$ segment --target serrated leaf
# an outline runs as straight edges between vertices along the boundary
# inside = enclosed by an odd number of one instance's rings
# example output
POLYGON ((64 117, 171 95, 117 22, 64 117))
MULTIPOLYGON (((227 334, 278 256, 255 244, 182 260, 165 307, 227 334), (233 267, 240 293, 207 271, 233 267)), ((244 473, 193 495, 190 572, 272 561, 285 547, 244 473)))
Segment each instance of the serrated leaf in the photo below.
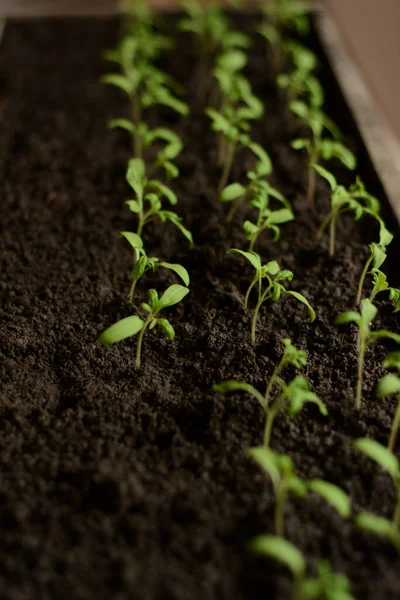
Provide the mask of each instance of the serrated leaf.
POLYGON ((326 501, 339 513, 342 518, 346 519, 351 516, 351 504, 350 497, 339 487, 331 483, 319 479, 315 479, 309 482, 308 486, 310 490, 316 493, 326 501))
POLYGON ((143 320, 138 316, 130 316, 119 321, 105 330, 98 338, 98 342, 102 344, 113 344, 135 335, 143 328, 143 320))

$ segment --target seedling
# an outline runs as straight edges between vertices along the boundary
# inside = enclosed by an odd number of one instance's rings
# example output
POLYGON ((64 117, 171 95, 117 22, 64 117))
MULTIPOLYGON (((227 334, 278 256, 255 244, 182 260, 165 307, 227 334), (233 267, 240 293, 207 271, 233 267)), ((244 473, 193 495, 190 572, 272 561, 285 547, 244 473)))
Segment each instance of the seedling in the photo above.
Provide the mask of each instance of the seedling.
POLYGON ((128 119, 115 119, 110 121, 108 125, 110 129, 120 128, 128 132, 132 138, 133 148, 138 140, 143 154, 143 149, 151 147, 153 144, 164 143, 165 145, 157 154, 155 159, 148 169, 148 176, 151 176, 156 170, 160 168, 164 169, 167 179, 172 179, 178 176, 179 170, 172 161, 182 152, 183 144, 178 135, 166 128, 160 128, 150 129, 145 122, 141 122, 138 126, 128 119))
POLYGON ((319 108, 323 105, 324 99, 324 91, 318 79, 313 73, 319 64, 317 56, 310 50, 301 44, 291 40, 285 43, 285 52, 290 55, 294 68, 292 72, 279 74, 277 78, 277 83, 278 87, 287 91, 287 98, 289 107, 293 101, 299 100, 305 96, 311 106, 315 108, 319 108))
POLYGON ((225 161, 221 177, 218 188, 218 194, 225 188, 231 171, 236 150, 239 145, 251 148, 255 146, 252 142, 248 132, 251 130, 250 121, 260 119, 264 112, 264 108, 261 102, 253 95, 250 85, 244 77, 237 80, 237 97, 235 94, 235 102, 218 111, 212 108, 206 109, 206 113, 212 122, 212 130, 221 134, 226 149, 223 153, 225 161))
POLYGON ((347 212, 353 213, 353 220, 359 220, 363 215, 368 215, 376 219, 379 219, 380 204, 378 200, 366 191, 365 187, 359 177, 356 178, 356 182, 347 189, 343 186, 338 184, 336 179, 329 171, 318 165, 313 164, 311 167, 328 181, 332 191, 331 196, 331 209, 321 226, 317 234, 317 238, 321 237, 326 228, 329 226, 329 255, 333 257, 335 249, 335 241, 336 223, 339 216, 347 212))
POLYGON ((134 127, 132 132, 134 143, 134 155, 137 159, 142 157, 142 142, 140 133, 143 126, 142 119, 143 111, 153 105, 160 104, 170 108, 179 114, 185 116, 190 112, 188 106, 175 95, 173 90, 179 90, 179 87, 174 80, 152 64, 147 56, 143 56, 143 49, 140 38, 127 36, 123 39, 119 47, 115 50, 107 53, 106 57, 120 65, 122 72, 107 74, 102 77, 103 82, 114 86, 124 91, 128 96, 130 101, 132 117, 131 121, 134 127))
POLYGON ((358 411, 361 407, 363 372, 365 355, 367 348, 373 343, 382 339, 390 339, 400 344, 400 335, 391 332, 386 330, 371 331, 370 325, 377 315, 377 308, 371 303, 369 299, 363 299, 361 302, 361 312, 349 311, 343 313, 338 316, 335 321, 336 324, 343 324, 353 322, 357 325, 359 332, 359 345, 358 360, 357 383, 355 401, 355 406, 358 411))
POLYGON ((360 279, 357 292, 356 304, 359 305, 361 301, 364 282, 367 274, 372 264, 373 270, 379 270, 382 265, 387 258, 386 249, 393 239, 393 235, 387 230, 383 221, 379 216, 377 216, 380 226, 380 236, 379 243, 373 243, 369 245, 370 254, 363 269, 360 279))
POLYGON ((305 481, 296 476, 294 472, 294 464, 292 460, 289 456, 279 454, 268 448, 263 447, 250 449, 248 453, 270 477, 273 484, 275 499, 275 535, 284 537, 284 517, 286 505, 288 498, 291 494, 298 496, 304 496, 309 490, 319 495, 333 507, 344 518, 349 518, 351 514, 351 505, 349 496, 340 488, 330 483, 320 480, 305 481))
POLYGON ((396 456, 389 450, 374 440, 366 438, 360 438, 354 442, 354 447, 362 452, 374 461, 385 471, 391 476, 396 492, 396 496, 397 500, 392 520, 387 519, 368 512, 363 512, 358 515, 355 520, 356 526, 361 529, 388 538, 400 553, 400 465, 396 456))
POLYGON ((293 272, 286 270, 281 270, 279 265, 275 260, 262 265, 260 256, 254 252, 247 252, 237 249, 230 249, 229 253, 242 255, 248 260, 256 272, 254 277, 250 284, 245 297, 245 308, 246 310, 251 291, 256 285, 258 296, 257 303, 253 314, 251 328, 251 336, 252 344, 255 345, 256 325, 259 312, 263 303, 269 300, 273 302, 278 301, 282 295, 288 295, 292 296, 307 307, 309 313, 310 321, 314 321, 316 314, 306 298, 301 294, 291 290, 287 290, 283 282, 292 280, 293 276, 293 272))
POLYGON ((141 361, 141 353, 143 337, 146 329, 150 330, 157 326, 161 327, 166 333, 168 340, 172 341, 175 337, 175 333, 174 329, 168 320, 163 318, 158 318, 159 312, 180 302, 190 292, 187 288, 178 284, 174 284, 165 291, 159 299, 157 290, 152 289, 148 291, 149 303, 142 303, 141 308, 148 313, 147 317, 143 319, 136 315, 124 318, 108 328, 99 336, 98 341, 102 344, 113 344, 133 336, 139 333, 136 349, 136 366, 140 369, 141 361))
POLYGON ((281 564, 290 570, 294 579, 292 600, 355 600, 350 591, 350 584, 346 576, 342 574, 337 574, 332 571, 331 567, 327 561, 318 561, 318 576, 315 578, 306 576, 306 561, 299 549, 287 540, 279 536, 265 535, 260 535, 253 539, 248 546, 250 551, 269 558, 281 564))
POLYGON ((177 205, 177 198, 175 193, 168 187, 162 183, 156 180, 147 178, 145 164, 142 159, 131 159, 128 164, 128 169, 126 175, 127 181, 136 194, 135 199, 129 200, 126 203, 131 211, 137 215, 138 220, 137 235, 141 236, 143 229, 148 223, 158 219, 163 223, 170 222, 175 225, 190 243, 194 242, 191 234, 182 224, 182 219, 174 212, 162 209, 162 202, 165 197, 171 205, 177 205))
POLYGON ((249 203, 249 207, 258 210, 258 217, 255 224, 249 220, 245 221, 243 227, 246 239, 250 241, 249 252, 253 251, 255 243, 262 232, 267 229, 272 231, 274 235, 273 241, 277 241, 280 236, 280 225, 295 219, 289 203, 284 196, 267 182, 263 180, 255 191, 254 196, 249 203), (270 209, 270 198, 274 198, 285 207, 275 210, 270 209))
MULTIPOLYGON (((377 397, 380 398, 396 395, 397 397, 397 405, 389 439, 388 448, 393 451, 400 423, 400 379, 397 375, 390 373, 382 377, 377 386, 377 397)), ((386 369, 392 368, 400 372, 400 352, 391 352, 386 357, 382 365, 386 369)))
POLYGON ((307 380, 303 377, 297 377, 288 384, 280 377, 280 374, 285 367, 289 365, 299 369, 306 365, 306 352, 296 349, 292 344, 290 339, 284 338, 282 342, 284 346, 284 353, 281 360, 275 369, 267 385, 264 396, 250 384, 233 380, 224 381, 219 384, 214 385, 213 390, 223 394, 238 391, 243 391, 250 394, 255 397, 258 401, 265 414, 266 420, 264 429, 263 440, 264 447, 269 447, 270 443, 272 428, 276 417, 286 409, 291 416, 296 414, 301 411, 306 402, 311 402, 317 404, 321 413, 325 415, 328 414, 326 408, 322 401, 311 391, 307 380), (275 399, 271 399, 271 393, 274 386, 279 386, 280 391, 275 399))
POLYGON ((131 272, 131 278, 132 280, 128 298, 129 302, 132 302, 136 285, 139 279, 148 271, 161 267, 176 273, 187 287, 189 287, 190 279, 187 271, 182 265, 165 262, 156 257, 148 257, 143 247, 143 241, 137 234, 130 232, 122 232, 121 235, 128 241, 134 252, 134 265, 131 272))
POLYGON ((369 298, 372 303, 376 296, 380 293, 385 292, 389 292, 389 300, 393 301, 395 306, 394 313, 400 311, 400 290, 395 288, 390 287, 387 281, 387 276, 383 272, 378 269, 373 268, 370 272, 372 276, 373 282, 373 288, 371 294, 369 298))
POLYGON ((312 135, 311 139, 303 138, 295 139, 290 145, 297 150, 306 150, 308 154, 310 165, 307 197, 310 204, 314 205, 316 186, 316 172, 319 173, 318 169, 311 168, 322 160, 329 161, 335 158, 341 161, 344 166, 353 171, 356 166, 356 159, 353 153, 339 141, 341 134, 334 122, 323 112, 319 106, 309 106, 301 101, 297 100, 290 103, 290 110, 302 121, 310 128, 312 135), (324 139, 323 136, 325 129, 333 136, 333 139, 324 139))

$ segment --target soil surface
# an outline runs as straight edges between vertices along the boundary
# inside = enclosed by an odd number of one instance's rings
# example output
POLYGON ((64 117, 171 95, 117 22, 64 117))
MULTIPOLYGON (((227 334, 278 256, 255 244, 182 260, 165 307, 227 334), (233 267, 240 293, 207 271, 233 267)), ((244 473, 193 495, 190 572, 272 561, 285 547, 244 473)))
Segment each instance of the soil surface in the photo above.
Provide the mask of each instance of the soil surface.
MULTIPOLYGON (((148 226, 144 238, 149 253, 186 266, 191 276, 191 292, 182 304, 166 312, 177 331, 175 341, 168 343, 159 329, 145 334, 142 371, 135 370, 135 339, 108 348, 95 342, 102 329, 133 312, 127 301, 132 253, 118 233, 134 228, 134 217, 123 204, 131 195, 124 177, 130 149, 124 132, 106 132, 107 119, 127 114, 126 98, 97 80, 110 67, 100 58, 103 50, 116 44, 119 28, 116 20, 65 20, 9 23, 0 52, 1 96, 0 175, 1 250, 0 543, 0 597, 4 600, 41 599, 190 600, 291 598, 291 577, 273 563, 248 554, 244 545, 252 536, 272 531, 273 497, 270 482, 246 456, 246 448, 261 444, 263 415, 256 401, 243 393, 224 397, 212 392, 212 384, 232 377, 263 388, 282 352, 280 338, 289 337, 308 354, 308 365, 303 371, 330 411, 326 419, 310 407, 294 418, 280 417, 273 432, 272 447, 293 457, 303 478, 320 477, 339 485, 351 495, 355 510, 365 509, 390 517, 394 506, 394 491, 389 477, 351 448, 351 439, 366 435, 386 444, 395 400, 376 401, 374 387, 383 372, 380 365, 388 347, 377 345, 367 353, 362 409, 358 414, 353 408, 356 369, 355 328, 333 326, 336 314, 353 307, 357 282, 370 242, 377 239, 376 227, 367 220, 355 223, 345 218, 339 222, 336 257, 328 259, 326 238, 315 242, 315 231, 328 209, 328 188, 319 181, 316 215, 305 206, 306 158, 287 147, 296 131, 271 83, 263 43, 254 43, 248 73, 257 94, 266 102, 266 117, 255 129, 257 138, 270 153, 275 166, 273 182, 293 203, 297 220, 283 227, 281 240, 274 244, 266 233, 257 247, 264 259, 275 259, 295 273, 291 288, 304 293, 318 313, 312 325, 303 306, 288 297, 261 310, 255 349, 250 344, 250 313, 245 314, 242 300, 252 273, 241 258, 225 255, 230 247, 246 248, 239 217, 228 227, 225 220, 226 208, 218 203, 215 139, 200 111, 183 120, 159 108, 149 113, 149 122, 176 127, 186 146, 178 161, 182 176, 172 184, 179 197, 178 209, 196 240, 191 249, 174 227, 148 226)), ((317 558, 328 557, 335 569, 349 575, 357 599, 388 600, 400 598, 399 558, 390 545, 378 538, 360 533, 314 495, 288 503, 286 523, 287 537, 308 555, 311 570, 317 558)), ((392 215, 324 58, 322 73, 329 94, 331 114, 347 133, 350 146, 360 155, 360 173, 371 191, 380 195, 388 218, 392 215)), ((190 38, 182 35, 175 50, 164 59, 164 66, 186 86, 191 104, 196 105, 195 57, 190 38)), ((161 270, 140 281, 137 300, 145 300, 145 288, 153 284, 161 291, 177 279, 161 270)), ((376 325, 399 331, 399 321, 388 302, 380 301, 376 325)), ((242 177, 247 158, 238 156, 233 176, 242 177)), ((336 175, 345 183, 352 178, 335 164, 336 175)), ((388 260, 389 281, 396 285, 396 272, 388 260)))

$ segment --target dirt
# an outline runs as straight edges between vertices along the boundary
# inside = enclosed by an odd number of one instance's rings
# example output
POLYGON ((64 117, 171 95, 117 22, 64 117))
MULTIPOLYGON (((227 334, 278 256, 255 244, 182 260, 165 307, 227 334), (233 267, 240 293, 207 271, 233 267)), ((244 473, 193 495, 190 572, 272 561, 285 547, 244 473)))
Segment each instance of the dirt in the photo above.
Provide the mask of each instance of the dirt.
MULTIPOLYGON (((212 392, 212 385, 226 378, 242 379, 262 389, 282 353, 281 338, 288 337, 308 354, 308 365, 303 371, 330 411, 326 419, 310 407, 295 418, 279 418, 272 435, 272 447, 293 457, 303 478, 322 477, 350 492, 355 510, 365 509, 390 517, 394 506, 394 491, 388 476, 350 447, 352 439, 366 435, 386 444, 395 400, 376 401, 374 390, 387 347, 379 345, 368 351, 361 412, 352 408, 356 373, 355 330, 351 327, 338 328, 332 323, 337 313, 353 307, 357 281, 376 229, 367 219, 357 223, 345 218, 339 223, 336 256, 329 260, 326 237, 317 243, 314 231, 328 209, 328 186, 319 182, 316 215, 305 204, 306 158, 287 148, 295 129, 273 87, 261 42, 253 46, 248 73, 258 95, 266 102, 266 116, 255 132, 275 162, 273 181, 296 208, 296 222, 286 225, 277 244, 265 233, 257 247, 264 259, 275 259, 295 273, 291 288, 304 293, 318 313, 312 325, 304 308, 289 298, 261 309, 256 348, 250 346, 250 313, 244 313, 243 298, 252 272, 240 258, 225 255, 230 247, 246 248, 239 217, 228 227, 223 206, 216 201, 215 140, 200 112, 180 120, 164 109, 151 112, 149 122, 176 127, 186 146, 178 161, 182 176, 173 185, 179 196, 179 211, 196 240, 192 249, 173 227, 149 226, 144 236, 148 253, 185 265, 191 276, 190 296, 166 314, 176 329, 176 339, 170 344, 157 329, 145 335, 141 372, 135 369, 135 340, 101 348, 95 341, 102 329, 133 312, 127 302, 131 253, 118 232, 134 228, 134 217, 123 204, 131 196, 123 175, 130 154, 128 138, 121 132, 106 132, 107 119, 126 114, 125 98, 97 81, 108 68, 100 54, 118 39, 117 21, 84 20, 9 22, 0 52, 2 113, 0 143, 1 280, 0 511, 0 597, 4 600, 40 599, 189 600, 291 598, 291 577, 276 565, 248 554, 244 544, 255 535, 272 531, 273 498, 270 483, 246 455, 246 449, 261 443, 263 415, 255 400, 243 393, 224 397, 212 392)), ((400 598, 400 576, 397 553, 385 541, 359 532, 314 495, 288 503, 286 522, 287 537, 309 557, 311 571, 317 558, 326 557, 351 579, 356 598, 374 600, 400 598)), ((360 159, 360 173, 372 191, 380 195, 393 231, 398 228, 326 62, 321 56, 332 116, 343 128, 360 159)), ((177 47, 163 63, 189 90, 189 100, 195 105, 194 56, 189 37, 180 36, 177 47)), ((162 290, 176 279, 160 270, 139 283, 137 300, 143 301, 148 285, 162 290)), ((376 325, 399 331, 399 321, 388 303, 380 300, 376 325)), ((234 176, 242 176, 246 157, 237 157, 234 176)), ((348 173, 333 165, 339 179, 350 182, 348 173)), ((389 263, 389 280, 396 284, 395 262, 389 263)), ((399 245, 393 244, 391 255, 395 257, 399 245)))

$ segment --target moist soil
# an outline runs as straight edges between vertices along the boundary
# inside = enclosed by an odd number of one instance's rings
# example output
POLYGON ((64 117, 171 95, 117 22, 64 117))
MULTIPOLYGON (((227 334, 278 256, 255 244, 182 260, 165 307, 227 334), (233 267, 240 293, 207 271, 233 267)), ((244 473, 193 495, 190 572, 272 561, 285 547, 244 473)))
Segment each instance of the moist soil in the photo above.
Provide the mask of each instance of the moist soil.
MULTIPOLYGON (((1 248, 0 547, 0 597, 4 600, 41 599, 242 600, 291 597, 291 576, 271 562, 248 554, 244 546, 252 536, 273 531, 273 498, 270 482, 246 455, 246 449, 262 442, 263 414, 255 399, 241 393, 224 397, 212 392, 213 384, 229 378, 244 380, 262 389, 281 355, 283 336, 308 352, 308 366, 302 371, 330 411, 325 419, 311 406, 294 418, 280 416, 273 431, 272 447, 294 458, 299 476, 329 480, 350 493, 355 510, 367 509, 389 518, 396 500, 390 478, 350 447, 352 439, 365 435, 386 444, 394 409, 394 400, 376 401, 374 390, 388 346, 377 345, 367 353, 361 412, 353 410, 356 369, 356 330, 351 326, 337 328, 332 324, 337 313, 354 307, 356 285, 371 242, 377 239, 376 227, 366 219, 357 223, 345 218, 339 223, 335 258, 328 258, 326 238, 316 242, 315 231, 328 209, 328 187, 319 181, 316 212, 309 211, 305 201, 307 160, 287 146, 297 130, 273 86, 263 43, 254 42, 247 71, 256 92, 266 103, 265 119, 254 128, 257 139, 269 151, 274 163, 273 182, 293 204, 297 220, 283 227, 281 239, 273 244, 267 232, 257 246, 264 260, 276 259, 295 274, 291 287, 305 295, 317 311, 317 320, 310 325, 305 308, 288 297, 261 310, 255 349, 250 342, 250 313, 244 313, 243 298, 252 273, 242 258, 225 254, 230 247, 247 248, 241 229, 243 213, 228 227, 225 218, 226 208, 218 203, 215 140, 206 118, 195 107, 191 118, 180 119, 166 109, 149 111, 149 123, 172 127, 183 137, 185 148, 178 160, 181 176, 172 184, 179 197, 178 209, 196 240, 192 248, 174 227, 148 226, 143 237, 149 254, 185 265, 191 276, 190 295, 178 306, 165 312, 177 331, 175 341, 168 343, 159 329, 145 334, 142 370, 135 370, 135 339, 110 347, 100 347, 95 340, 104 328, 133 311, 127 302, 132 254, 119 232, 135 228, 134 217, 123 204, 131 195, 124 177, 130 150, 125 132, 106 132, 107 119, 127 115, 126 99, 98 79, 109 68, 100 55, 115 44, 119 33, 118 20, 83 20, 12 22, 7 27, 0 54, 1 92, 1 248)), ((335 569, 348 574, 358 599, 379 600, 400 598, 399 558, 391 546, 381 539, 360 533, 314 495, 287 504, 286 536, 309 557, 311 571, 317 558, 328 558, 335 569)), ((360 172, 371 191, 381 197, 385 214, 397 234, 395 221, 314 34, 309 41, 320 54, 330 113, 347 134, 347 141, 359 156, 360 172)), ((190 38, 182 34, 162 65, 185 85, 192 107, 198 106, 196 59, 190 38)), ((145 290, 152 285, 162 290, 177 279, 161 270, 139 282, 137 302, 145 300, 145 290)), ((399 321, 388 302, 380 301, 376 326, 399 331, 399 321)), ((243 177, 248 157, 238 156, 233 177, 243 177)), ((334 173, 346 184, 352 177, 335 164, 334 173)), ((388 260, 389 281, 397 285, 395 265, 388 260)), ((239 19, 244 28, 254 27, 253 19, 239 19)))

